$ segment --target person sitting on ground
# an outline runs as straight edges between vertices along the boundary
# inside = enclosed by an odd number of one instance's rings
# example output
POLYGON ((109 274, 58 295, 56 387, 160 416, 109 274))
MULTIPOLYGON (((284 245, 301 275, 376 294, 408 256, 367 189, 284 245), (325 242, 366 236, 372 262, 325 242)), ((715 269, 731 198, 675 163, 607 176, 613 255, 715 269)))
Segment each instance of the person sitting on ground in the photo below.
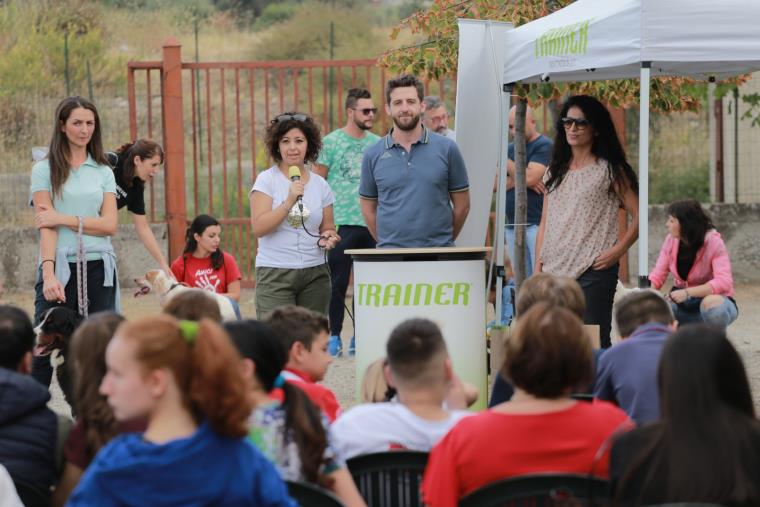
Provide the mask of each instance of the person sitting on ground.
POLYGON ((199 322, 179 321, 168 315, 159 315, 121 324, 106 350, 107 372, 100 387, 119 422, 145 417, 148 426, 142 435, 121 435, 103 447, 83 475, 68 504, 72 507, 96 505, 107 506, 245 505, 250 506, 295 506, 276 470, 244 437, 248 434, 248 418, 252 408, 239 364, 240 358, 223 329, 206 318, 199 322))
POLYGON ((283 376, 286 381, 295 383, 325 415, 332 423, 341 411, 341 407, 334 393, 326 387, 317 383, 323 380, 332 361, 332 357, 327 350, 329 339, 329 328, 327 318, 322 314, 294 305, 285 305, 272 310, 265 321, 280 340, 288 353, 288 360, 283 371, 283 376))
POLYGON ((241 318, 239 306, 239 301, 241 293, 241 273, 233 256, 220 248, 222 230, 219 222, 213 216, 202 214, 195 217, 186 231, 186 242, 182 255, 173 261, 171 265, 171 271, 178 282, 187 284, 191 287, 198 288, 226 296, 232 304, 238 318, 241 318))
POLYGON ((248 384, 250 397, 255 407, 249 418, 249 438, 266 457, 273 463, 284 480, 309 482, 331 490, 347 506, 365 507, 365 503, 358 491, 343 461, 339 459, 331 443, 328 420, 301 390, 285 380, 281 373, 288 359, 288 355, 279 339, 265 323, 252 320, 227 322, 224 326, 243 359, 243 370, 248 384), (279 396, 273 397, 273 391, 280 391, 279 396))
POLYGON ((590 342, 580 318, 568 309, 540 301, 519 317, 516 328, 506 345, 506 359, 502 372, 515 385, 515 393, 511 400, 484 412, 462 419, 431 451, 423 481, 424 501, 430 507, 455 506, 461 497, 489 483, 515 476, 545 472, 587 474, 603 478, 608 476, 608 440, 616 432, 630 428, 631 423, 624 412, 610 403, 599 401, 591 403, 571 399, 571 393, 580 386, 588 385, 592 378, 592 355, 590 342))
MULTIPOLYGON (((538 273, 526 279, 522 285, 516 300, 516 308, 519 316, 523 315, 535 304, 539 302, 548 302, 553 306, 566 308, 582 319, 585 312, 585 297, 581 288, 574 279, 554 276, 547 273, 538 273)), ((513 386, 501 375, 496 372, 491 398, 489 402, 489 407, 493 407, 499 404, 510 400, 514 392, 513 386)), ((600 352, 594 351, 595 357, 600 352)))
POLYGON ((48 390, 30 376, 33 349, 35 336, 30 319, 23 310, 12 306, 2 305, 0 309, 0 462, 8 471, 14 481, 24 482, 47 495, 57 476, 55 460, 57 436, 57 417, 47 406, 50 396, 48 390))
POLYGON ((73 366, 74 393, 78 409, 76 422, 69 433, 64 446, 63 453, 65 462, 62 475, 54 491, 52 502, 54 507, 63 506, 86 469, 97 453, 103 446, 120 433, 141 432, 145 430, 145 422, 141 420, 118 423, 104 396, 99 393, 99 387, 106 372, 105 352, 118 326, 124 319, 121 315, 110 312, 99 312, 91 316, 81 324, 72 337, 70 366, 73 366))
POLYGON ((669 504, 703 504, 745 507, 760 505, 760 426, 757 420, 750 385, 740 356, 719 327, 698 324, 684 327, 673 334, 664 346, 658 370, 661 417, 659 421, 623 435, 613 443, 610 459, 612 495, 616 505, 623 507, 669 504))
POLYGON ((738 308, 734 297, 734 287, 730 259, 723 240, 699 202, 693 199, 672 202, 667 208, 668 218, 666 224, 668 234, 664 241, 655 267, 649 276, 652 286, 659 290, 664 284, 670 274, 674 276, 674 284, 668 296, 676 319, 682 324, 693 322, 705 322, 725 328, 738 317, 738 308))
POLYGON ((222 323, 222 318, 219 305, 215 299, 205 292, 200 290, 188 290, 178 294, 170 299, 163 308, 163 313, 170 315, 178 319, 183 320, 197 321, 206 318, 218 323, 222 323))
POLYGON ((665 343, 677 325, 668 303, 656 292, 651 290, 635 291, 625 296, 617 303, 614 316, 622 340, 601 354, 597 370, 593 397, 613 402, 623 409, 637 425, 642 425, 659 419, 659 397, 657 391, 657 366, 665 343))
MULTIPOLYGON (((426 319, 410 319, 398 325, 391 333, 386 346, 388 363, 384 370, 388 383, 394 386, 397 392, 398 402, 365 404, 354 407, 338 418, 333 425, 335 444, 340 456, 345 460, 358 455, 397 449, 427 451, 458 421, 468 413, 461 410, 448 410, 443 406, 453 384, 458 384, 446 346, 440 330, 436 324, 426 319)), ((466 407, 464 395, 460 387, 457 406, 462 409, 466 407)))

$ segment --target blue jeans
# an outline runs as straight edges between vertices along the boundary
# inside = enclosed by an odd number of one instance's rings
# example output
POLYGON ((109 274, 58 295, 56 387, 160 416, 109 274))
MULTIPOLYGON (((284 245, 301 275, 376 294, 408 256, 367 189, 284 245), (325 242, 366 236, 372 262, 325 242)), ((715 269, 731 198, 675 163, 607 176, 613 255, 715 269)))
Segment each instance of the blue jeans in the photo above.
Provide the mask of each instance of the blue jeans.
MULTIPOLYGON (((526 277, 532 276, 534 270, 536 254, 536 241, 539 225, 528 225, 526 228, 526 261, 525 265, 526 269, 526 277)), ((502 311, 501 322, 506 325, 512 320, 513 314, 513 303, 511 293, 515 286, 514 279, 510 278, 507 283, 502 293, 502 311)), ((505 228, 509 257, 514 269, 515 249, 515 229, 513 225, 507 225, 505 228)))
POLYGON ((701 298, 698 298, 700 304, 687 306, 681 305, 671 302, 670 304, 674 314, 675 319, 679 322, 679 325, 702 322, 718 326, 725 329, 733 322, 735 321, 738 315, 738 309, 734 299, 722 295, 723 300, 721 305, 705 310, 701 309, 701 298))

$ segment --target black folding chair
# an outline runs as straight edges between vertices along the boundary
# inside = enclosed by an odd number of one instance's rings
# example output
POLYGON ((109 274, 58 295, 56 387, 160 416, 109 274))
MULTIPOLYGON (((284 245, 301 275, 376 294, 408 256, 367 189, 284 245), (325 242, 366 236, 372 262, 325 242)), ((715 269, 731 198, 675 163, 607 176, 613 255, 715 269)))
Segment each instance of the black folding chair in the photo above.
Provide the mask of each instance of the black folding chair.
POLYGON ((343 507, 342 502, 331 492, 314 484, 298 481, 286 481, 289 494, 294 499, 303 507, 343 507))
POLYGON ((362 496, 369 507, 418 507, 422 505, 420 490, 423 472, 427 463, 428 453, 412 451, 390 451, 357 456, 347 461, 347 466, 362 496))
POLYGON ((584 506, 595 507, 609 505, 609 485, 608 481, 585 475, 548 473, 514 477, 488 484, 465 496, 459 500, 458 507, 500 507, 504 506, 515 507, 579 507, 584 506))
POLYGON ((13 479, 13 482, 17 493, 21 501, 25 507, 50 507, 50 492, 25 482, 13 479))

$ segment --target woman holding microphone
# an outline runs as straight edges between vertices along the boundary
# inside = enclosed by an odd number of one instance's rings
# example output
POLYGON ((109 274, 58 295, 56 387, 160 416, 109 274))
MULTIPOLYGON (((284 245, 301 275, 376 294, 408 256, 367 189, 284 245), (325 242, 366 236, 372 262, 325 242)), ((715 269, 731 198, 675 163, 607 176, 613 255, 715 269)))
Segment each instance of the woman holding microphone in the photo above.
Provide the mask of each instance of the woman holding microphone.
POLYGON ((265 141, 270 156, 276 164, 259 175, 249 195, 252 231, 259 242, 255 263, 257 319, 262 319, 273 309, 282 305, 295 304, 327 315, 331 291, 330 277, 325 252, 333 248, 340 240, 335 227, 333 216, 334 195, 326 181, 311 170, 321 148, 321 139, 318 127, 308 115, 292 112, 282 114, 273 119, 267 129, 265 141))

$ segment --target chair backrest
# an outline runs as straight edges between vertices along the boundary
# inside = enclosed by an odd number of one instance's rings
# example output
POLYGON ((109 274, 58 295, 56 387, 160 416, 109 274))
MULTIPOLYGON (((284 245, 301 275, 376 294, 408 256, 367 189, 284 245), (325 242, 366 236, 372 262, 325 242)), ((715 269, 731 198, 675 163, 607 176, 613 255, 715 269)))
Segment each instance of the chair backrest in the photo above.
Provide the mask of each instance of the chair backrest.
POLYGON ((355 457, 347 460, 347 466, 362 496, 369 507, 418 507, 422 505, 420 490, 424 470, 427 463, 428 452, 406 451, 400 450, 368 454, 355 457))
POLYGON ((289 494, 294 499, 301 505, 305 507, 343 507, 342 502, 331 492, 314 484, 298 481, 286 481, 289 494))
POLYGON ((527 506, 536 507, 549 506, 553 507, 600 506, 608 504, 609 494, 609 485, 608 481, 584 475, 551 473, 513 477, 488 484, 465 496, 459 500, 459 507, 498 507, 502 506, 517 507, 527 506))
POLYGON ((25 507, 50 507, 50 493, 28 483, 14 479, 13 482, 18 496, 25 507))

